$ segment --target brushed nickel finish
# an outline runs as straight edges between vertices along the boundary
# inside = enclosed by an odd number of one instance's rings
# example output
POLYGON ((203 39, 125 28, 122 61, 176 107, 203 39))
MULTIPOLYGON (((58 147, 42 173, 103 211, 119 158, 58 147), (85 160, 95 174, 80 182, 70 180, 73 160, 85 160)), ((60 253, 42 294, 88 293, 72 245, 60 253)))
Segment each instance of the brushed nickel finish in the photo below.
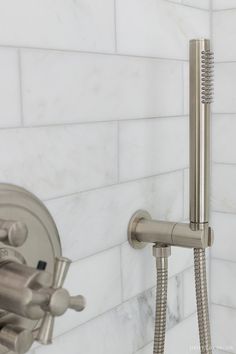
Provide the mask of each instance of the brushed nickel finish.
POLYGON ((190 73, 189 77, 190 83, 190 117, 189 121, 190 141, 190 222, 192 224, 208 223, 209 219, 209 186, 210 164, 210 104, 212 101, 212 59, 213 55, 210 49, 210 40, 202 39, 198 40, 191 40, 189 53, 190 59, 190 73))
POLYGON ((22 246, 25 242, 28 236, 28 231, 27 227, 25 223, 20 221, 0 220, 0 241, 6 244, 11 246, 18 247, 22 246))
POLYGON ((71 296, 67 290, 62 288, 71 262, 70 260, 61 256, 61 247, 57 228, 49 212, 39 199, 29 192, 19 187, 0 183, 0 354, 4 354, 13 351, 20 354, 26 353, 35 339, 44 344, 51 343, 52 339, 55 316, 62 316, 68 308, 77 311, 82 311, 85 307, 85 298, 81 295, 71 296))
POLYGON ((141 249, 145 247, 146 245, 146 243, 136 237, 136 229, 139 224, 144 220, 151 220, 151 216, 147 211, 143 210, 138 210, 138 211, 134 213, 129 222, 128 229, 128 240, 132 248, 133 247, 135 249, 141 249))
POLYGON ((8 348, 12 351, 16 353, 23 354, 27 352, 30 348, 32 345, 34 340, 33 335, 31 331, 23 328, 11 325, 7 325, 1 329, 0 334, 0 341, 4 346, 8 348))
POLYGON ((163 246, 156 244, 153 247, 153 256, 156 258, 167 258, 171 256, 171 247, 169 246, 163 245, 163 246))
POLYGON ((71 263, 71 261, 64 257, 57 257, 55 260, 55 268, 53 278, 53 283, 49 292, 46 288, 46 292, 49 296, 49 300, 44 308, 46 312, 39 330, 37 337, 38 341, 43 344, 48 344, 52 343, 52 339, 54 324, 54 317, 63 315, 66 311, 66 310, 70 308, 76 311, 82 311, 85 307, 85 300, 82 295, 71 297, 67 290, 62 288, 71 263))
MULTIPOLYGON (((209 224, 209 187, 210 165, 210 103, 212 102, 213 94, 212 74, 213 68, 213 54, 210 49, 210 41, 205 39, 190 41, 189 53, 190 59, 190 96, 189 100, 190 104, 190 194, 190 226, 193 230, 197 230, 209 224)), ((200 248, 194 248, 194 255, 195 282, 199 333, 201 354, 212 354, 209 313, 208 306, 207 280, 206 273, 205 250, 200 248)))
MULTIPOLYGON (((25 329, 29 331, 35 330, 39 327, 40 323, 39 319, 31 319, 20 315, 16 312, 25 312, 27 307, 23 308, 25 304, 21 297, 24 297, 27 304, 33 293, 30 289, 31 284, 45 281, 45 275, 40 273, 37 269, 38 262, 42 261, 46 263, 48 273, 52 274, 54 269, 54 258, 61 255, 61 247, 58 232, 55 224, 49 212, 40 200, 34 195, 22 188, 14 185, 6 184, 0 184, 0 287, 1 292, 0 297, 0 329, 6 326, 14 326, 25 329), (1 231, 1 230, 5 230, 5 237, 1 231), (16 313, 11 312, 14 309, 16 313)), ((4 346, 1 338, 5 335, 0 331, 0 354, 8 353, 11 349, 4 346)), ((21 340, 26 337, 21 335, 21 340)), ((31 308, 27 309, 31 314, 31 308)))
POLYGON ((193 230, 189 226, 189 224, 164 221, 160 221, 152 220, 149 214, 139 210, 131 218, 128 230, 128 238, 129 242, 133 248, 139 249, 145 247, 149 243, 153 243, 163 245, 167 245, 190 248, 206 248, 212 245, 214 239, 213 230, 206 224, 202 224, 197 230, 193 230))

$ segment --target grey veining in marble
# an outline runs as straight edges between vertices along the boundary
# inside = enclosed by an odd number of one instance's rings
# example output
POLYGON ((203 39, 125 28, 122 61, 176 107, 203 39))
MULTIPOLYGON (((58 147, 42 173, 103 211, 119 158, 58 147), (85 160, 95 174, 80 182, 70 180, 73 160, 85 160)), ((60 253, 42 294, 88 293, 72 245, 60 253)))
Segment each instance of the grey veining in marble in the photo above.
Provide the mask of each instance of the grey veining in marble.
POLYGON ((170 279, 169 281, 168 288, 168 292, 167 313, 167 328, 169 329, 173 327, 181 321, 183 316, 183 301, 182 276, 183 275, 179 274, 170 279))

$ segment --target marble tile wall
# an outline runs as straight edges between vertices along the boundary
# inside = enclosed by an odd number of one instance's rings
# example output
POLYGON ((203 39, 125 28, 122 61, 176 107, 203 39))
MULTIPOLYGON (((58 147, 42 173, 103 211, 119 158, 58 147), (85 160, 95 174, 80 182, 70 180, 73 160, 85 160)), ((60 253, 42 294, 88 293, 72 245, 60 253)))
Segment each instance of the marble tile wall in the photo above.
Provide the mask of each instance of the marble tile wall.
POLYGON ((235 334, 233 329, 236 319, 236 291, 235 287, 236 267, 236 242, 235 237, 236 215, 236 194, 235 190, 236 166, 235 148, 236 114, 235 95, 236 85, 235 81, 236 65, 235 37, 236 11, 236 1, 232 0, 213 0, 213 7, 212 18, 214 49, 216 58, 215 79, 215 103, 213 106, 213 139, 212 158, 213 162, 212 177, 213 182, 212 189, 212 221, 215 231, 215 244, 212 250, 211 277, 212 322, 213 336, 214 344, 220 353, 236 353, 236 347, 235 334))
MULTIPOLYGON (((55 219, 60 232, 64 254, 74 260, 65 286, 74 294, 81 293, 87 297, 88 307, 82 314, 68 313, 56 322, 55 343, 49 347, 35 346, 30 354, 63 353, 67 351, 73 354, 149 354, 152 350, 155 292, 155 266, 150 247, 136 252, 127 243, 127 225, 132 213, 141 208, 149 210, 153 217, 168 220, 183 220, 187 218, 186 200, 188 157, 188 76, 188 40, 193 37, 210 37, 209 0, 66 0, 41 2, 34 0, 1 0, 0 5, 0 88, 1 97, 0 112, 0 181, 18 184, 33 192, 44 201, 55 219)), ((189 353, 197 345, 195 303, 193 288, 193 251, 174 248, 170 259, 167 352, 189 353), (187 341, 181 340, 184 333, 187 341)), ((220 193, 215 203, 225 197, 220 193)))

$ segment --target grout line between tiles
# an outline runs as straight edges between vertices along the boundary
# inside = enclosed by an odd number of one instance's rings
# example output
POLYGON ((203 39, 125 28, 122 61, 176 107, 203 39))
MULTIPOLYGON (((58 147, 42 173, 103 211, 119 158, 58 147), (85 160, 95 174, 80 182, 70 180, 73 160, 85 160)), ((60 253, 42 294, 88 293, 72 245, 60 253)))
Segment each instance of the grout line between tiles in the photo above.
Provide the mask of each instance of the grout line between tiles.
POLYGON ((197 10, 204 11, 208 12, 209 10, 210 9, 200 7, 194 6, 187 4, 183 3, 183 0, 180 1, 182 2, 178 3, 174 1, 168 0, 165 1, 173 4, 174 4, 178 6, 181 6, 197 10))
POLYGON ((230 309, 234 311, 236 311, 236 308, 232 306, 224 305, 214 302, 212 302, 212 306, 213 305, 221 307, 228 309, 230 309))
POLYGON ((216 66, 220 64, 235 64, 236 62, 236 60, 223 60, 221 61, 216 59, 214 65, 215 63, 215 67, 216 66))
POLYGON ((219 213, 229 215, 236 215, 236 211, 234 212, 226 211, 222 209, 221 211, 221 209, 213 208, 212 207, 212 212, 217 213, 219 213))
POLYGON ((123 304, 124 298, 124 285, 123 278, 124 280, 123 274, 122 259, 122 244, 119 245, 120 257, 120 268, 121 284, 121 298, 123 304))
POLYGON ((236 115, 236 112, 221 112, 223 113, 219 112, 212 112, 213 117, 214 116, 223 115, 230 115, 228 116, 236 115))
POLYGON ((49 198, 43 198, 42 200, 45 202, 49 202, 60 199, 74 196, 79 195, 82 193, 86 193, 94 191, 96 191, 121 185, 150 179, 154 178, 158 178, 158 177, 167 175, 180 172, 187 167, 181 167, 179 168, 174 170, 170 170, 158 173, 153 175, 145 176, 138 178, 129 180, 121 181, 118 183, 114 183, 101 186, 88 189, 79 191, 77 191, 63 195, 61 195, 49 198))
POLYGON ((117 53, 117 5, 116 0, 112 0, 114 1, 114 35, 115 49, 115 53, 117 53))
POLYGON ((215 209, 211 210, 215 213, 218 213, 228 215, 232 215, 232 216, 236 215, 236 210, 235 212, 223 211, 217 210, 215 209))
POLYGON ((183 320, 185 317, 185 294, 184 290, 185 278, 185 274, 187 271, 186 269, 179 274, 180 282, 180 286, 181 288, 180 293, 180 297, 177 301, 179 308, 180 318, 183 320))
POLYGON ((212 160, 213 165, 217 165, 230 166, 236 166, 236 162, 231 162, 233 163, 229 162, 217 161, 212 160))
POLYGON ((226 258, 221 258, 213 256, 212 257, 212 261, 218 261, 222 262, 231 263, 232 265, 232 263, 236 265, 236 260, 234 261, 235 260, 224 259, 226 258))
POLYGON ((117 182, 119 185, 120 181, 120 124, 118 120, 117 122, 117 182))
POLYGON ((49 128, 58 127, 63 127, 81 125, 103 124, 107 123, 108 124, 116 123, 118 121, 121 123, 126 122, 145 121, 149 120, 162 119, 169 120, 167 119, 184 118, 187 116, 185 115, 170 115, 166 116, 145 117, 133 118, 126 118, 118 120, 116 119, 92 121, 69 122, 58 123, 54 123, 50 124, 50 123, 38 125, 11 126, 4 126, 0 127, 0 131, 3 130, 26 129, 49 128))
POLYGON ((185 283, 185 273, 192 268, 192 267, 187 270, 182 271, 181 275, 182 279, 181 284, 181 289, 182 295, 181 293, 182 299, 182 319, 186 318, 185 317, 185 296, 186 298, 185 294, 186 295, 184 291, 185 283))
POLYGON ((153 340, 148 342, 137 350, 134 351, 133 354, 138 354, 140 350, 142 350, 146 348, 148 346, 152 344, 153 344, 153 340))
POLYGON ((6 45, 0 44, 0 48, 7 48, 20 49, 28 51, 28 50, 33 51, 41 51, 54 52, 60 54, 60 53, 69 54, 84 54, 113 56, 124 57, 142 59, 158 60, 165 61, 187 62, 188 62, 188 58, 176 58, 156 56, 133 53, 126 53, 110 51, 103 51, 105 52, 83 50, 67 49, 54 48, 32 47, 28 46, 12 45, 6 45))
MULTIPOLYGON (((22 76, 22 71, 21 54, 20 49, 17 50, 18 62, 18 70, 19 86, 19 90, 20 108, 20 126, 23 127, 24 123, 23 103, 23 93, 22 76)), ((1 127, 0 129, 1 131, 1 127)))
POLYGON ((227 8, 219 9, 215 9, 211 10, 214 12, 212 13, 217 12, 224 12, 229 11, 236 10, 236 7, 231 7, 233 8, 227 8))
POLYGON ((182 63, 182 95, 183 93, 182 102, 182 110, 184 116, 185 114, 185 63, 182 63))
POLYGON ((183 189, 182 194, 183 198, 182 205, 182 217, 184 221, 185 217, 185 169, 183 169, 182 172, 182 187, 183 189))

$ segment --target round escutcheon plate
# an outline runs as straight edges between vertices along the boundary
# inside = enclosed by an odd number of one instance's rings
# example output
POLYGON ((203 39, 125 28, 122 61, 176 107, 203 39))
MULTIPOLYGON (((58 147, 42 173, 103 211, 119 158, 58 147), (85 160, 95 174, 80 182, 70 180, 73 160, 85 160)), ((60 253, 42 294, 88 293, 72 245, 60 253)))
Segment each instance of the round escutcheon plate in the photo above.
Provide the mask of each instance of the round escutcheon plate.
POLYGON ((128 229, 128 240, 130 245, 135 249, 141 249, 145 247, 146 247, 147 244, 145 242, 141 242, 137 240, 136 235, 136 229, 137 225, 142 219, 146 219, 151 220, 151 216, 147 211, 143 210, 139 210, 134 213, 129 222, 128 229))
MULTIPOLYGON (((44 205, 38 198, 29 192, 22 188, 14 185, 6 184, 0 184, 0 219, 8 220, 21 221, 27 225, 28 231, 28 237, 25 243, 20 247, 15 248, 6 245, 0 242, 0 261, 9 258, 17 261, 26 263, 29 266, 36 268, 41 260, 46 265, 46 271, 52 274, 54 269, 54 258, 61 255, 61 248, 59 236, 55 223, 46 207, 44 205)), ((32 330, 37 328, 39 322, 25 319, 5 312, 0 312, 0 326, 10 321, 32 330)), ((0 346, 0 354, 6 353, 8 352, 5 347, 0 346)))

